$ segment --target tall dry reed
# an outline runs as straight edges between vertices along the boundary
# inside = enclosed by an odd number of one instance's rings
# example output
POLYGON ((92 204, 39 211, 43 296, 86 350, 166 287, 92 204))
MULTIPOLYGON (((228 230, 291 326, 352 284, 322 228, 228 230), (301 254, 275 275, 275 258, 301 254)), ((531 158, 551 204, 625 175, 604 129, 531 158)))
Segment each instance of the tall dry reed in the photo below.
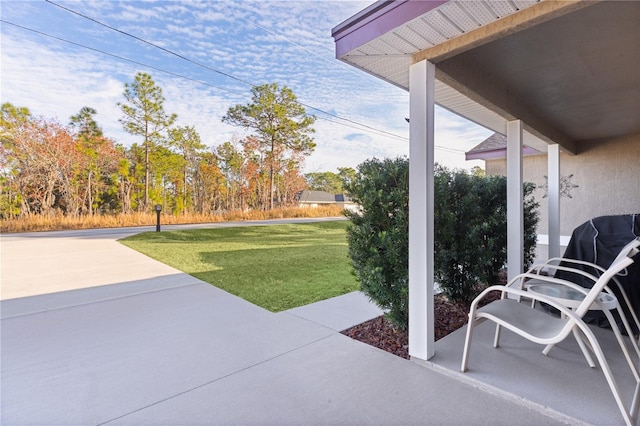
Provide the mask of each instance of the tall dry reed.
MULTIPOLYGON (((102 215, 68 217, 63 215, 41 216, 35 216, 19 219, 0 219, 0 232, 5 233, 82 229, 107 228, 142 226, 152 226, 156 224, 156 213, 131 213, 130 214, 102 215)), ((308 217, 325 217, 342 216, 342 208, 335 206, 322 206, 315 208, 302 208, 296 207, 275 209, 268 211, 231 211, 214 215, 192 214, 182 214, 178 215, 166 214, 161 214, 161 224, 185 224, 274 219, 308 217)))

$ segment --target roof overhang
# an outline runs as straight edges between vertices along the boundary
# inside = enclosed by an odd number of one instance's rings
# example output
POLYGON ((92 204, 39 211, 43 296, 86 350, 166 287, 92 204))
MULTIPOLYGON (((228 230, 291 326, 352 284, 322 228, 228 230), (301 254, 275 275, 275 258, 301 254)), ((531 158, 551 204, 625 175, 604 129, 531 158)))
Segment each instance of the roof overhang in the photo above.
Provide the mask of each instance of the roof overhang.
MULTIPOLYGON (((465 160, 489 160, 506 158, 507 154, 507 141, 506 137, 497 133, 495 133, 473 148, 469 151, 465 153, 465 160)), ((522 152, 524 156, 537 155, 541 154, 541 152, 523 144, 522 152)))
MULTIPOLYGON (((506 158, 507 154, 506 148, 502 148, 500 149, 496 149, 480 151, 470 151, 465 153, 465 160, 485 160, 483 161, 489 160, 502 159, 506 158)), ((523 145, 523 156, 538 155, 542 153, 532 148, 523 145)))
POLYGON ((409 89, 409 66, 425 58, 436 65, 435 101, 438 105, 496 132, 506 135, 506 122, 520 118, 524 124, 524 144, 544 153, 548 143, 558 143, 565 152, 578 153, 582 141, 640 133, 640 1, 534 0, 413 1, 378 1, 333 29, 337 58, 404 89, 409 89))

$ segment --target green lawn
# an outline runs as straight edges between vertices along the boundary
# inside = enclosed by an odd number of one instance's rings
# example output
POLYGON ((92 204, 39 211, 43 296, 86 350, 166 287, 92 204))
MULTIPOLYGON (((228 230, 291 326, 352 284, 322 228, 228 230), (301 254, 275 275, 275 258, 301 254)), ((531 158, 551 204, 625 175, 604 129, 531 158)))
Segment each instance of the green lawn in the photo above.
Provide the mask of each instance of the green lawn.
POLYGON ((337 221, 306 224, 295 224, 161 232, 149 232, 126 238, 120 241, 127 246, 273 312, 285 310, 343 294, 359 289, 359 284, 351 273, 346 236, 347 221, 337 221))

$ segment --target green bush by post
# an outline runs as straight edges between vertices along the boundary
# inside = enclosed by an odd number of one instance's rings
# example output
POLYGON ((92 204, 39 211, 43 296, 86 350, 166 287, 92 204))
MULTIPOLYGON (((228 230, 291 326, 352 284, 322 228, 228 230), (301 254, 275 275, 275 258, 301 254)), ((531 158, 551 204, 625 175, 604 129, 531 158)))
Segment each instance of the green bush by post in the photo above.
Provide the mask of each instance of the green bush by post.
MULTIPOLYGON (((453 171, 436 165, 434 175, 435 218, 434 222, 435 244, 434 267, 435 278, 443 292, 451 301, 470 302, 485 285, 498 282, 498 273, 506 266, 506 178, 501 176, 484 177, 457 170, 453 171)), ((406 329, 408 322, 408 179, 409 161, 403 157, 393 160, 369 160, 358 166, 358 173, 347 189, 361 208, 358 212, 344 212, 352 221, 348 228, 349 252, 355 274, 361 284, 363 292, 388 312, 387 317, 400 328, 406 329)), ((524 187, 525 201, 524 209, 525 223, 525 265, 529 265, 533 259, 535 249, 538 205, 531 196, 534 185, 527 182, 524 187)))
POLYGON ((369 160, 359 165, 357 175, 347 186, 347 190, 360 208, 359 212, 344 212, 351 221, 347 229, 350 256, 356 276, 362 287, 362 291, 383 309, 388 310, 388 319, 405 329, 408 319, 408 161, 400 158, 393 160, 369 160))

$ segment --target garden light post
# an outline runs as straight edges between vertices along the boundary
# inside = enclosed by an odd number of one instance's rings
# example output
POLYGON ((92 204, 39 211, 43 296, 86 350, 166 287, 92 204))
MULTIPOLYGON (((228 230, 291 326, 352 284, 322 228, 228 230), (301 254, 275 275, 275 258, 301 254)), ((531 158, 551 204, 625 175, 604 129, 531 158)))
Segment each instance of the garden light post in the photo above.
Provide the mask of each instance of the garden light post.
POLYGON ((162 210, 162 205, 158 204, 155 205, 155 210, 157 217, 156 228, 156 232, 160 232, 161 227, 160 224, 160 214, 162 210))

